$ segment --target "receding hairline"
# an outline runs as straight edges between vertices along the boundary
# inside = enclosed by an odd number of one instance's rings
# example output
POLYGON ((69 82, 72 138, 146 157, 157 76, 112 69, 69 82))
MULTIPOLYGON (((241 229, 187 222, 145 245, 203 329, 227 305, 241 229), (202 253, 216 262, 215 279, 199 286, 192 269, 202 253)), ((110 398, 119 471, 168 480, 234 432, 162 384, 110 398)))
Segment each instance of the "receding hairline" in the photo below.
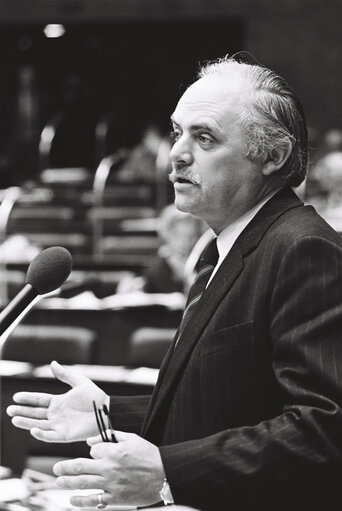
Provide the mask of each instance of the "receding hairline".
POLYGON ((240 73, 234 73, 234 76, 230 75, 231 80, 227 80, 227 73, 220 73, 216 72, 198 78, 187 88, 179 99, 177 104, 173 112, 170 117, 170 121, 177 125, 177 121, 174 115, 178 107, 182 105, 182 101, 186 103, 188 95, 192 94, 197 88, 201 87, 205 92, 203 95, 203 102, 207 101, 205 95, 207 91, 204 85, 208 82, 212 85, 212 88, 208 89, 208 102, 210 102, 210 98, 217 92, 217 96, 221 95, 223 101, 231 102, 235 105, 240 107, 240 112, 243 107, 249 106, 249 102, 255 90, 253 82, 240 73), (215 88, 215 82, 217 85, 215 88))
MULTIPOLYGON (((219 83, 225 84, 229 87, 230 79, 236 79, 236 83, 240 86, 239 92, 246 92, 246 96, 242 95, 250 107, 253 105, 255 97, 261 94, 266 94, 272 96, 277 96, 278 92, 274 88, 269 86, 270 84, 268 79, 264 80, 262 75, 270 73, 278 79, 283 80, 282 78, 268 68, 258 64, 251 64, 237 61, 232 58, 224 58, 205 65, 201 67, 197 75, 197 79, 194 84, 203 79, 217 79, 219 83), (266 84, 267 80, 268 86, 266 84)), ((289 87, 285 81, 283 82, 289 87)))

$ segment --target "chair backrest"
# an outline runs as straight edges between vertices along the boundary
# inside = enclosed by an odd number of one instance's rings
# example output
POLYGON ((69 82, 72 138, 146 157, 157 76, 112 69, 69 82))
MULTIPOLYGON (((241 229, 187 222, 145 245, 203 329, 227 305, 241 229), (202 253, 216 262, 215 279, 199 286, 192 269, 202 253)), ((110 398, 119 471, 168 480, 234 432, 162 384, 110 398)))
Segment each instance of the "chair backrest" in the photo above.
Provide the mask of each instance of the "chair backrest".
POLYGON ((3 358, 8 359, 29 362, 33 364, 47 364, 53 360, 57 360, 63 364, 89 364, 94 362, 94 354, 97 335, 94 331, 81 327, 57 325, 27 325, 23 324, 17 326, 4 346, 3 358))
POLYGON ((135 367, 145 366, 146 367, 159 368, 163 358, 176 332, 176 328, 140 327, 131 336, 129 349, 128 364, 135 367))
POLYGON ((40 171, 50 168, 93 168, 96 162, 96 150, 95 121, 90 116, 89 118, 82 113, 78 114, 73 113, 69 115, 62 111, 58 111, 47 123, 41 133, 39 145, 39 163, 40 171))

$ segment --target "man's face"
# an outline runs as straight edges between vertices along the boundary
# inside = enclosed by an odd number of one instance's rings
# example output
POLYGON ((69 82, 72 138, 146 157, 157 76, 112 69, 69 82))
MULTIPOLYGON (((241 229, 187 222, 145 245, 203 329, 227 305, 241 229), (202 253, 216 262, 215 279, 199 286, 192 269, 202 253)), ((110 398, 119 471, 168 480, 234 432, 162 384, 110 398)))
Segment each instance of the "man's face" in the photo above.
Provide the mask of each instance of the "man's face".
POLYGON ((203 218, 217 233, 248 210, 259 200, 263 179, 260 162, 252 162, 247 156, 246 138, 241 126, 240 113, 243 107, 242 101, 249 88, 247 83, 242 81, 238 76, 233 76, 230 83, 224 85, 218 77, 208 76, 194 83, 181 98, 172 116, 175 142, 170 154, 173 169, 170 178, 174 185, 176 207, 180 210, 203 218))

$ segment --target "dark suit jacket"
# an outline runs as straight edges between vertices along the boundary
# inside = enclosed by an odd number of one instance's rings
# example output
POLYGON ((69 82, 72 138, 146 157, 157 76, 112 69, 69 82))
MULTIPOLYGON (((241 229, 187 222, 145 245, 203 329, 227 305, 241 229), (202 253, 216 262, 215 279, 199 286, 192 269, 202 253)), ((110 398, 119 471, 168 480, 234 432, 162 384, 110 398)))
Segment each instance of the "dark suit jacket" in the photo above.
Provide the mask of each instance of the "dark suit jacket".
MULTIPOLYGON (((157 384, 140 434, 159 446, 165 469, 176 503, 193 506, 204 510, 328 510, 339 509, 342 505, 342 371, 342 302, 341 298, 342 250, 340 237, 319 217, 311 206, 305 206, 290 189, 283 189, 262 208, 239 237, 210 284, 197 308, 196 318, 187 325, 175 349, 171 349, 163 362, 157 384), (338 497, 341 503, 334 507, 338 497)), ((113 398, 111 406, 118 429, 137 431, 146 412, 147 402, 145 396, 129 399, 113 398)))

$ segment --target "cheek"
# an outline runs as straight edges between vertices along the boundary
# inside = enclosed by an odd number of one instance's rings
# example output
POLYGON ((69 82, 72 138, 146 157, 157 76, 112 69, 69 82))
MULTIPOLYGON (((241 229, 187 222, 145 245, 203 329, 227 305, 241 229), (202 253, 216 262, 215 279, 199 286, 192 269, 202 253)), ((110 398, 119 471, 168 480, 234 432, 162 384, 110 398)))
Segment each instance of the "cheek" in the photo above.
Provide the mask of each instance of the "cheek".
POLYGON ((205 195, 208 195, 214 197, 216 196, 219 197, 226 194, 231 185, 232 180, 228 170, 226 167, 212 167, 206 177, 202 179, 202 189, 205 195))

